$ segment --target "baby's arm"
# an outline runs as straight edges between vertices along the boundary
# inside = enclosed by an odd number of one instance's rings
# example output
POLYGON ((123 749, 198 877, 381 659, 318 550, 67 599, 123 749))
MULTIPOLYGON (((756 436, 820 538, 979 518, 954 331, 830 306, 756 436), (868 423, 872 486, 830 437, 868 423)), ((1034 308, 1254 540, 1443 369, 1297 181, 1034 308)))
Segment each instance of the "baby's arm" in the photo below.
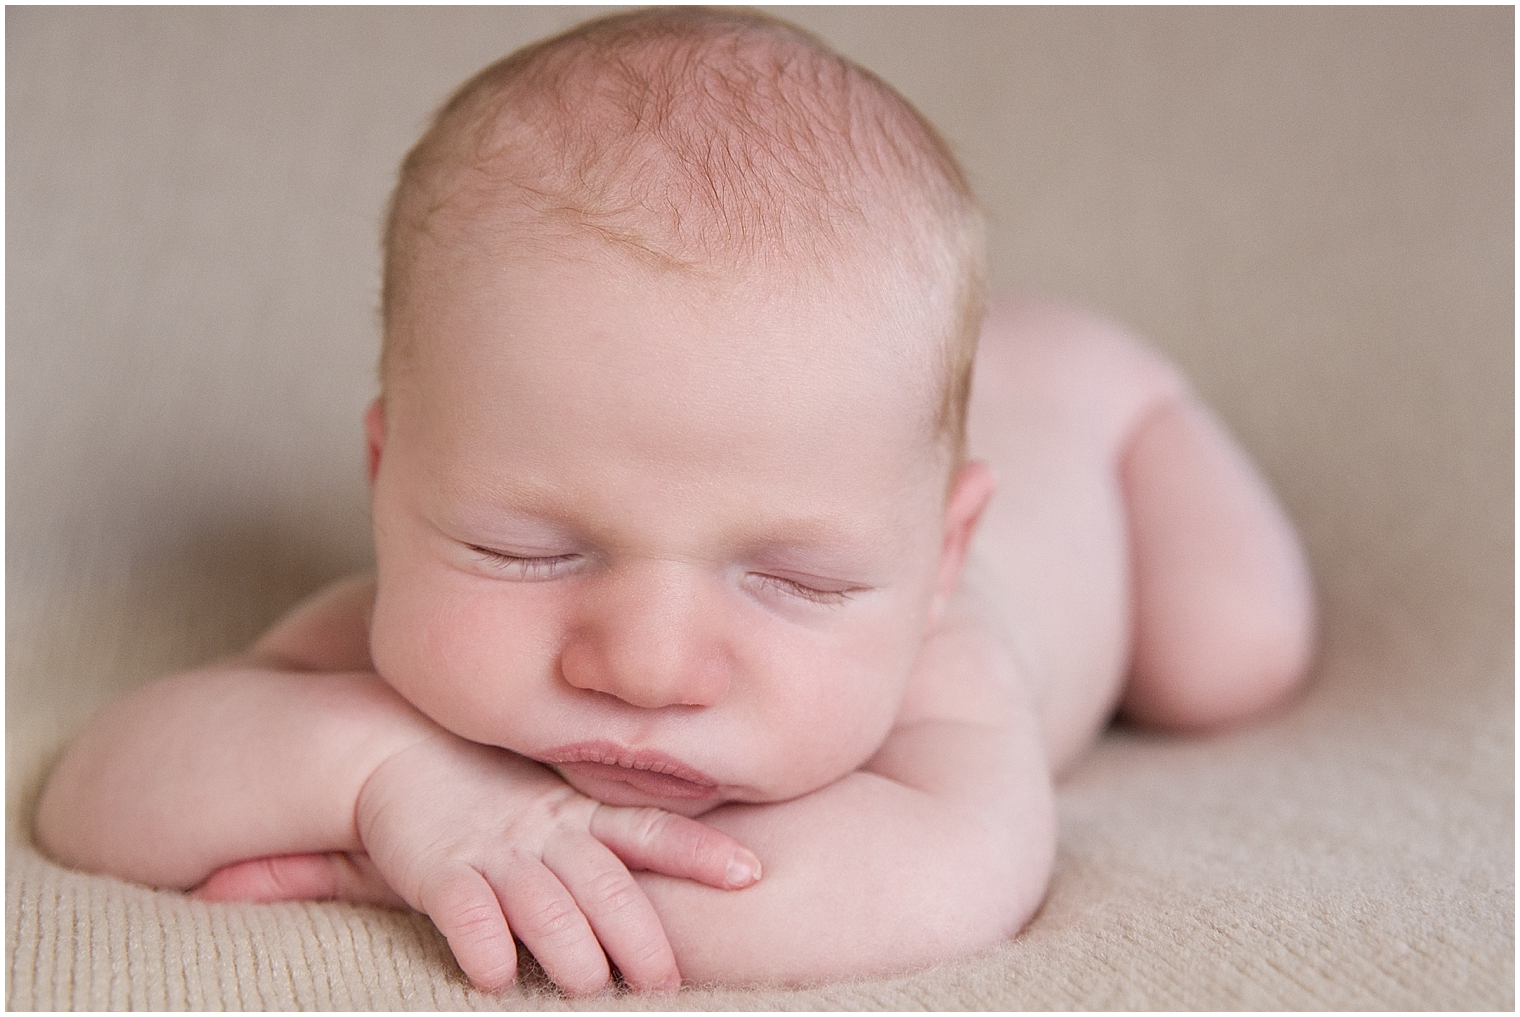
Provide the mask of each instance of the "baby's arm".
MULTIPOLYGON (((860 771, 802 798, 779 804, 726 806, 702 816, 702 823, 752 846, 765 863, 765 879, 737 894, 652 872, 634 874, 658 915, 682 975, 706 982, 794 982, 869 974, 921 966, 990 945, 1020 929, 1038 907, 1048 881, 1056 840, 1051 787, 1035 715, 1006 657, 960 600, 926 643, 898 724, 878 754, 860 771)), ((336 896, 367 901, 383 897, 387 884, 361 857, 329 857, 279 858, 270 867, 239 865, 222 872, 243 884, 223 896, 267 899, 336 896), (308 887, 292 886, 310 868, 317 868, 308 887)), ((481 961, 466 954, 459 960, 478 982, 481 961)), ((459 800, 458 780, 438 798, 459 800)), ((227 856, 247 858, 256 853, 231 850, 227 856)), ((542 964, 546 956, 530 942, 542 964)))
POLYGON ((228 864, 276 855, 268 874, 297 881, 281 897, 341 896, 369 901, 402 901, 434 918, 471 980, 492 990, 510 982, 516 969, 515 931, 559 985, 572 992, 597 990, 607 981, 609 955, 631 985, 646 988, 674 985, 680 977, 657 915, 626 869, 634 865, 724 886, 742 886, 759 873, 752 855, 727 837, 691 820, 654 810, 608 807, 581 796, 550 771, 505 751, 471 743, 439 729, 368 671, 302 672, 291 668, 367 662, 360 611, 369 596, 361 583, 336 587, 295 612, 243 658, 153 683, 114 704, 88 725, 50 779, 39 806, 37 829, 40 843, 62 862, 156 886, 189 888, 228 864), (347 864, 347 880, 301 884, 315 863, 329 877, 347 864), (730 877, 731 862, 751 871, 730 877))
MULTIPOLYGON (((742 893, 729 893, 651 872, 634 874, 658 912, 682 974, 697 981, 794 983, 907 969, 964 954, 1012 935, 1030 919, 1044 895, 1054 855, 1055 831, 1051 784, 1036 716, 1004 653, 961 600, 955 617, 926 642, 905 712, 884 746, 862 770, 801 798, 778 804, 725 806, 704 815, 702 822, 752 846, 765 863, 765 878, 742 893)), ((318 874, 326 893, 308 894, 269 887, 266 872, 252 871, 242 896, 277 898, 333 895, 365 900, 384 887, 347 885, 329 872, 318 874)))
POLYGON ((961 601, 924 647, 910 700, 887 743, 863 769, 803 798, 772 805, 732 805, 707 814, 702 820, 753 847, 766 864, 765 880, 741 894, 724 894, 643 872, 637 876, 660 913, 684 974, 696 980, 790 982, 856 976, 908 969, 982 949, 1018 931, 1038 909, 1048 882, 1056 844, 1053 795, 1036 715, 1004 653, 961 601))

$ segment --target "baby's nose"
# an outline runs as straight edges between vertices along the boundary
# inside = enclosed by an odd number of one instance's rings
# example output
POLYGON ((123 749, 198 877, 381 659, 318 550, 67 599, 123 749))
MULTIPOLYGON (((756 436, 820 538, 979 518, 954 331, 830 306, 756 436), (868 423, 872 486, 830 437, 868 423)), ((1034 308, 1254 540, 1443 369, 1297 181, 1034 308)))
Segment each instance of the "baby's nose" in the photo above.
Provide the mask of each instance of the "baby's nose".
POLYGON ((586 612, 561 652, 560 667, 569 685, 614 696, 632 705, 650 709, 671 706, 714 706, 728 691, 732 658, 716 630, 716 620, 695 585, 667 575, 657 582, 638 582, 632 577, 608 578, 607 587, 589 596, 586 612))

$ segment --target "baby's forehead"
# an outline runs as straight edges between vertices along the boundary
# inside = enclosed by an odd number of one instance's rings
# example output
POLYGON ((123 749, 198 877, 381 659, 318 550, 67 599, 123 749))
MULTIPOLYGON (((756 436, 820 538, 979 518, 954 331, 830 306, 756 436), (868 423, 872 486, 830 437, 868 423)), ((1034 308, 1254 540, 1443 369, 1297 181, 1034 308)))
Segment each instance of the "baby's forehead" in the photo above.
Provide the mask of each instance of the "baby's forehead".
POLYGON ((627 433, 652 446, 666 443, 673 454, 707 444, 717 457, 729 446, 750 455, 780 455, 784 445, 815 446, 846 440, 899 441, 907 454, 936 449, 937 340, 905 310, 886 307, 869 279, 842 270, 795 272, 772 264, 660 270, 605 245, 579 241, 491 259, 456 258, 420 276, 429 291, 406 322, 411 352, 401 370, 414 376, 425 413, 459 413, 474 406, 483 414, 508 402, 533 419, 627 420, 627 433))
MULTIPOLYGON (((655 264, 593 239, 510 241, 486 256, 478 244, 466 243, 418 281, 430 291, 407 326, 422 358, 435 350, 458 362, 508 359, 520 370, 577 370, 606 373, 626 368, 688 379, 690 388, 706 383, 767 390, 799 385, 802 379, 826 379, 837 402, 866 390, 882 401, 905 404, 931 391, 943 338, 934 319, 883 275, 889 270, 865 257, 840 256, 826 265, 811 259, 756 258, 674 266, 655 264)), ((804 386, 824 397, 823 381, 804 386)))

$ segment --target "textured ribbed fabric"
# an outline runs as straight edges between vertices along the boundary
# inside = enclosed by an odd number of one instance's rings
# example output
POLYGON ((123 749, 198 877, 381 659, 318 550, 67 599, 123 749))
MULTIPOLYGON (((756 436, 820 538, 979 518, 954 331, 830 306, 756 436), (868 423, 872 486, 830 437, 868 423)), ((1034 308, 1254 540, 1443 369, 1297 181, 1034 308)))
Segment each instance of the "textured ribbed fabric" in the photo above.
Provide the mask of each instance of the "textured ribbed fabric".
POLYGON ((378 1009, 470 1009, 473 995, 458 977, 448 978, 447 947, 423 916, 324 905, 206 906, 173 892, 157 892, 112 880, 81 876, 58 869, 25 850, 9 861, 7 881, 7 933, 12 947, 9 1006, 22 1009, 281 1009, 363 1010, 378 1009))
POLYGON ((396 164, 436 102, 485 62, 592 12, 540 8, 11 8, 7 10, 6 1003, 10 1009, 372 1009, 1514 1008, 1514 26, 1512 9, 1207 9, 797 8, 786 11, 898 85, 946 132, 989 208, 995 284, 1059 295, 1136 325, 1183 366, 1264 467, 1304 535, 1323 602, 1325 638, 1310 690, 1291 710, 1227 735, 1179 740, 1115 730, 1058 788, 1061 840, 1049 898, 1027 930, 983 955, 899 976, 795 989, 689 987, 676 997, 565 1000, 527 963, 517 988, 495 999, 469 989, 432 924, 420 916, 333 904, 211 905, 53 866, 30 846, 35 798, 49 768, 92 712, 141 682, 239 648, 297 597, 367 560, 361 412, 373 392, 378 221, 396 164))
MULTIPOLYGON (((7 1004, 14 1009, 251 1009, 864 1008, 1507 1009, 1512 1006, 1514 941, 1512 655, 1454 655, 1426 641, 1384 630, 1373 641, 1412 669, 1393 670, 1353 634, 1332 633, 1318 683, 1305 702, 1281 718, 1233 735, 1189 741, 1115 732, 1061 785, 1061 848, 1051 892, 1041 912, 1023 934, 983 956, 895 978, 797 989, 688 989, 675 998, 606 997, 573 1003, 555 994, 529 961, 519 987, 496 999, 470 989, 431 923, 419 916, 336 904, 214 905, 56 867, 23 843, 12 843, 6 863, 7 1004), (1442 689, 1425 688, 1423 677, 1442 673, 1442 689), (1375 710, 1361 701, 1377 689, 1375 710)), ((11 641, 39 642, 13 626, 11 641)))
MULTIPOLYGON (((1338 737, 1344 719, 1322 697, 1291 721, 1221 742, 1180 745, 1117 735, 1062 789, 1062 851, 1050 897, 1030 929, 984 956, 897 978, 792 990, 688 989, 675 998, 604 997, 576 1004, 598 1008, 862 1008, 1507 1009, 1513 1001, 1513 816, 1504 767, 1513 752, 1499 711, 1463 710, 1459 719, 1429 703, 1378 730, 1338 737), (1392 751, 1399 734, 1434 720, 1437 731, 1418 751, 1392 751)), ((14 1009, 554 1009, 572 1006, 545 986, 536 966, 524 966, 521 987, 495 999, 468 987, 431 924, 419 916, 333 904, 215 905, 58 868, 23 846, 12 846, 7 867, 8 1005, 14 1009)), ((1498 680, 1489 685, 1492 706, 1504 699, 1498 680)))

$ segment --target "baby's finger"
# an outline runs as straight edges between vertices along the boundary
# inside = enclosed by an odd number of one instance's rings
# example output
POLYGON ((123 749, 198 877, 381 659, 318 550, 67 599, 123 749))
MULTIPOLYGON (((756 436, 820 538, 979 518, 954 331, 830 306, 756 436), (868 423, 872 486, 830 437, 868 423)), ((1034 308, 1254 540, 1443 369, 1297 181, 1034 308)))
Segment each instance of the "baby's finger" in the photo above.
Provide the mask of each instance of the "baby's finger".
POLYGON ((517 965, 516 946, 494 889, 480 873, 468 866, 452 869, 423 885, 418 902, 446 938, 457 962, 473 984, 488 992, 501 991, 515 980, 517 965))
POLYGON ((546 846, 542 860, 572 895, 608 957, 618 967, 625 981, 635 990, 673 990, 679 988, 681 979, 675 959, 658 914, 623 862, 598 841, 582 834, 555 837, 546 846))
POLYGON ((192 892, 192 896, 204 901, 235 901, 268 902, 294 900, 340 900, 390 907, 407 907, 406 903, 389 885, 371 863, 367 855, 332 852, 271 856, 247 860, 219 868, 192 892))
POLYGON ((610 970, 603 950, 574 897, 550 869, 536 860, 495 883, 502 908, 516 935, 532 953, 550 979, 564 991, 573 995, 593 993, 605 987, 610 977, 610 970))
POLYGON ((641 869, 693 880, 721 889, 743 889, 761 879, 761 866, 757 857, 736 840, 696 820, 651 808, 629 808, 602 805, 593 815, 589 831, 632 869, 641 869))

